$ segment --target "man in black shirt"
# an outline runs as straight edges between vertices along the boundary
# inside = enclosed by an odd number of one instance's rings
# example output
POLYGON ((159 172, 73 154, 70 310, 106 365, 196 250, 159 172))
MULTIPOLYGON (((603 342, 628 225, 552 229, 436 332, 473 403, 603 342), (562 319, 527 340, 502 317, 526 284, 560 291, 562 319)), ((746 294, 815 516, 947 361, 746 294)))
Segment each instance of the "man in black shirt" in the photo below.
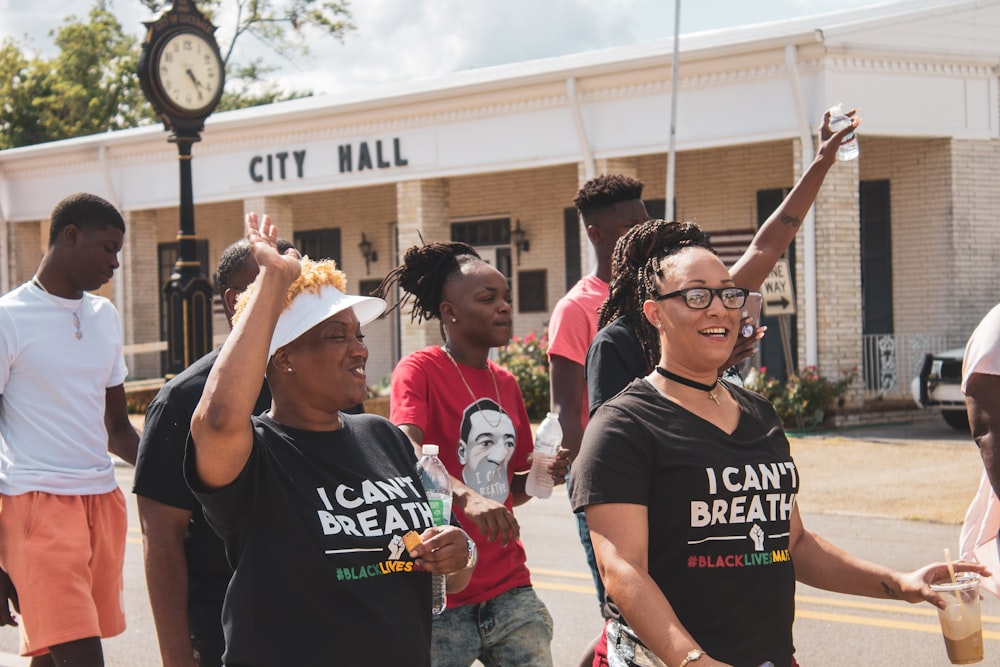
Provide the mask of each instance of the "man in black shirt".
MULTIPOLYGON (((133 490, 137 497, 143 540, 146 580, 164 667, 177 665, 207 667, 221 667, 224 647, 221 616, 223 600, 232 572, 222 542, 206 521, 201 507, 183 478, 183 458, 192 414, 201 396, 206 379, 220 352, 216 348, 166 383, 148 407, 136 465, 133 490)), ((227 247, 221 257, 214 279, 216 291, 222 298, 227 320, 231 320, 237 298, 256 277, 258 269, 246 241, 242 240, 227 247)), ((271 395, 265 382, 254 411, 259 414, 270 407, 271 395)))

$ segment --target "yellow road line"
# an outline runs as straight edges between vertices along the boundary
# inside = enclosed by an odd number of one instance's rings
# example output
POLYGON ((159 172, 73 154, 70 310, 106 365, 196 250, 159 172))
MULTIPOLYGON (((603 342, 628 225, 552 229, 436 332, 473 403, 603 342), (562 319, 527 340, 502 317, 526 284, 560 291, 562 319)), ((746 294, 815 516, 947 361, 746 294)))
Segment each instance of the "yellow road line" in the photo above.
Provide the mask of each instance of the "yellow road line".
POLYGON ((561 577, 575 579, 584 579, 590 581, 594 580, 589 573, 584 573, 572 571, 567 571, 552 569, 533 567, 529 566, 529 569, 532 574, 536 574, 561 577))
MULTIPOLYGON (((885 628, 915 631, 940 634, 941 630, 938 624, 925 624, 887 619, 822 612, 796 609, 795 618, 818 620, 856 625, 862 625, 885 628)), ((996 640, 1000 639, 1000 632, 984 630, 982 634, 984 639, 991 639, 996 640)))
POLYGON ((534 588, 548 590, 554 590, 595 595, 596 591, 593 586, 588 587, 584 586, 578 586, 567 584, 563 584, 548 582, 533 581, 532 583, 534 588))
MULTIPOLYGON (((816 604, 833 607, 843 607, 876 611, 902 615, 915 615, 933 617, 937 618, 937 611, 929 605, 924 604, 916 605, 891 601, 881 602, 870 602, 860 599, 856 601, 816 596, 795 595, 796 603, 816 604)), ((983 615, 982 619, 984 623, 1000 623, 1000 617, 983 615)))
MULTIPOLYGON (((934 633, 940 633, 939 623, 928 624, 874 617, 836 613, 802 608, 801 604, 872 611, 894 615, 906 615, 936 618, 937 614, 936 610, 928 606, 910 605, 904 602, 890 601, 868 601, 862 598, 849 600, 827 597, 804 595, 796 595, 796 618, 816 620, 934 633)), ((594 595, 596 592, 593 586, 583 586, 546 581, 533 580, 533 585, 539 589, 594 595)), ((532 567, 531 571, 534 575, 588 580, 592 578, 587 573, 532 567)), ((983 639, 1000 639, 1000 631, 983 630, 983 639)), ((1000 616, 982 616, 983 623, 1000 623, 1000 616)))

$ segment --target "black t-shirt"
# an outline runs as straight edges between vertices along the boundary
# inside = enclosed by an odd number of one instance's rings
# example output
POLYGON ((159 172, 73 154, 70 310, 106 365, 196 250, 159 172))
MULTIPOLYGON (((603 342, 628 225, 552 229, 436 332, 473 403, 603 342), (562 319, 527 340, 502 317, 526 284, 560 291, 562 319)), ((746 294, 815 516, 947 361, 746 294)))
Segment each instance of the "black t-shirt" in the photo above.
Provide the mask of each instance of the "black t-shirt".
POLYGON ((631 328, 622 317, 617 319, 599 330, 588 349, 585 365, 586 381, 588 390, 589 410, 592 417, 598 407, 621 391, 637 378, 647 374, 647 364, 639 342, 631 328))
POLYGON ((343 415, 344 427, 332 432, 311 432, 288 428, 265 416, 253 418, 254 445, 245 468, 230 486, 206 492, 196 479, 193 444, 188 445, 185 474, 205 508, 210 522, 223 538, 235 570, 226 597, 223 614, 227 663, 252 666, 397 664, 430 665, 431 599, 430 574, 416 571, 400 537, 410 530, 421 532, 434 522, 417 474, 413 447, 400 430, 378 415, 343 415))
MULTIPOLYGON (((183 466, 185 447, 192 415, 202 394, 206 380, 219 354, 218 348, 205 355, 164 385, 147 408, 145 423, 139 445, 133 487, 134 493, 170 506, 191 511, 192 515, 184 540, 189 580, 189 607, 201 607, 197 613, 190 613, 191 632, 194 637, 215 636, 221 638, 221 607, 232 571, 226 558, 223 543, 207 523, 200 505, 184 479, 183 466), (203 607, 217 607, 215 613, 203 607)), ((258 414, 270 408, 271 395, 265 383, 258 398, 254 414, 258 414)))
POLYGON ((741 416, 735 432, 728 434, 661 395, 646 379, 639 379, 596 411, 585 432, 580 453, 573 466, 574 482, 572 501, 575 511, 594 504, 617 503, 639 504, 648 508, 649 546, 649 572, 688 631, 713 658, 741 667, 755 667, 768 660, 781 667, 791 663, 795 575, 789 552, 790 518, 799 486, 798 473, 774 408, 758 394, 729 384, 725 385, 740 404, 741 416))

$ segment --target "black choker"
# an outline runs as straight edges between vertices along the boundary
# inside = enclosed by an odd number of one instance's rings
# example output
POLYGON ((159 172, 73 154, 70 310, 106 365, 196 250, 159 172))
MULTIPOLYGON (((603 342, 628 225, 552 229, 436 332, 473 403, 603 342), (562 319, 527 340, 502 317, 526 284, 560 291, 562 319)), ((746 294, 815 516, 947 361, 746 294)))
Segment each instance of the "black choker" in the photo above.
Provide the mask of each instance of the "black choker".
POLYGON ((654 370, 662 376, 668 379, 689 387, 701 390, 708 393, 708 397, 718 405, 720 405, 717 395, 714 391, 718 384, 718 378, 711 384, 704 384, 676 374, 669 371, 657 365, 654 370))

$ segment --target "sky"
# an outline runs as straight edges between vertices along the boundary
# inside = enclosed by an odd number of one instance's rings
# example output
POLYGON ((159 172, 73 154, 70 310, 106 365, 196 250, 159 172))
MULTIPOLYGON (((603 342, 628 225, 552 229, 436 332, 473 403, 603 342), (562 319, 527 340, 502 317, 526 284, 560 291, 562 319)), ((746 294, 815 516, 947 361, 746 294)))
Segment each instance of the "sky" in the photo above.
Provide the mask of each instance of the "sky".
MULTIPOLYGON (((262 55, 270 65, 279 66, 281 88, 330 94, 404 80, 437 76, 451 72, 618 46, 656 42, 673 37, 675 4, 669 0, 353 0, 350 5, 356 29, 342 42, 314 34, 309 41, 312 54, 292 61, 281 59, 251 38, 243 38, 238 47, 242 55, 262 55)), ((683 0, 681 4, 680 34, 765 22, 883 3, 887 0, 683 0)), ((87 0, 0 0, 0 38, 28 39, 31 47, 50 57, 56 50, 49 35, 68 15, 85 16, 93 3, 87 0)), ((110 6, 127 31, 139 38, 146 32, 141 22, 152 18, 138 0, 109 0, 110 6)), ((218 20, 220 45, 229 39, 222 20, 218 20)))

